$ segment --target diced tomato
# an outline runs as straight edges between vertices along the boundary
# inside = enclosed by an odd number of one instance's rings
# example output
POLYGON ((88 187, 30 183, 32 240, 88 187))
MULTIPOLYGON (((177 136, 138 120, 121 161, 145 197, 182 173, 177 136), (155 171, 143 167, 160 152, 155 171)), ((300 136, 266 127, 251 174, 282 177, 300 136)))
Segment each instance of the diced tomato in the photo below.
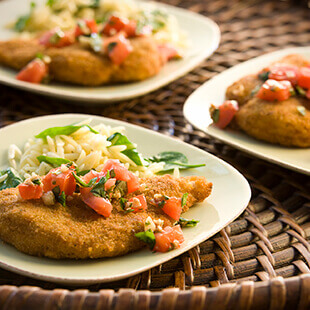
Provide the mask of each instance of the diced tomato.
POLYGON ((109 17, 109 19, 104 28, 103 29, 103 33, 108 36, 112 36, 121 31, 129 24, 129 20, 127 18, 123 18, 113 15, 109 17))
POLYGON ((91 180, 97 177, 97 182, 98 182, 100 178, 106 175, 106 173, 102 172, 98 172, 94 170, 90 170, 89 172, 82 177, 84 181, 84 182, 88 183, 91 180))
POLYGON ((105 198, 95 196, 90 192, 91 188, 81 188, 80 191, 83 202, 99 214, 105 216, 105 217, 109 217, 112 211, 112 206, 109 200, 105 198))
POLYGON ((77 25, 75 29, 75 37, 78 37, 82 35, 89 35, 93 33, 98 33, 98 27, 96 21, 93 19, 82 19, 77 22, 77 25))
POLYGON ((163 212, 165 213, 173 219, 177 221, 179 220, 182 210, 181 202, 181 198, 172 197, 165 201, 165 203, 162 208, 163 212))
POLYGON ((133 49, 131 45, 129 40, 126 39, 123 33, 120 33, 112 38, 108 38, 104 41, 104 45, 107 50, 109 58, 111 59, 114 64, 119 65, 125 61, 125 60, 129 55, 132 51, 133 49))
POLYGON ((153 251, 160 252, 167 252, 176 248, 179 248, 180 246, 184 241, 184 236, 182 231, 180 225, 177 225, 172 227, 168 226, 164 228, 163 232, 159 233, 155 233, 155 237, 156 241, 153 251))
POLYGON ((40 44, 45 46, 46 47, 58 47, 58 48, 67 46, 73 44, 75 40, 74 33, 72 32, 64 32, 59 28, 58 27, 45 33, 39 38, 39 42, 40 44))
POLYGON ((293 86, 294 85, 298 85, 297 84, 300 74, 300 70, 297 66, 286 64, 275 64, 269 68, 270 74, 269 72, 268 78, 273 80, 282 81, 286 80, 291 82, 293 86))
POLYGON ((306 99, 307 97, 310 101, 310 89, 308 89, 308 91, 306 93, 306 99))
POLYGON ((41 82, 46 75, 47 77, 48 71, 48 67, 46 63, 42 60, 38 58, 37 58, 33 60, 24 68, 17 74, 16 79, 22 81, 28 82, 35 83, 37 84, 41 82))
POLYGON ((107 180, 105 184, 105 191, 107 191, 111 188, 116 184, 116 178, 111 178, 107 180))
POLYGON ((139 189, 140 185, 139 183, 139 179, 136 175, 129 171, 129 178, 130 178, 128 182, 127 180, 127 187, 128 193, 130 193, 134 192, 139 189))
POLYGON ((172 44, 167 43, 165 44, 158 45, 158 47, 159 51, 162 56, 163 60, 166 62, 174 58, 181 58, 181 56, 178 51, 172 44))
POLYGON ((263 100, 272 101, 282 101, 286 100, 291 97, 292 88, 292 84, 288 81, 278 81, 270 79, 268 79, 262 86, 258 92, 256 96, 261 99, 263 100))
POLYGON ((105 172, 113 170, 115 174, 115 177, 117 180, 126 181, 126 182, 130 180, 129 172, 128 169, 118 160, 110 159, 106 161, 102 169, 102 172, 107 173, 105 172))
POLYGON ((21 197, 26 200, 35 199, 40 199, 43 193, 43 189, 42 186, 33 184, 27 184, 23 183, 18 186, 18 189, 21 197))
POLYGON ((310 89, 310 67, 303 67, 301 68, 300 69, 300 76, 298 81, 298 85, 301 87, 308 89, 310 89))
POLYGON ((146 199, 144 195, 139 195, 129 199, 128 202, 131 202, 132 204, 130 208, 134 210, 131 212, 135 213, 147 210, 147 204, 146 199), (138 199, 139 203, 138 207, 135 203, 135 199, 138 199))
POLYGON ((233 119, 235 115, 239 108, 238 107, 238 102, 234 100, 226 100, 223 104, 218 107, 216 107, 213 105, 211 105, 210 110, 210 114, 212 119, 215 126, 222 129, 228 126, 233 119))
POLYGON ((128 170, 124 165, 117 160, 109 159, 104 165, 102 169, 102 172, 106 173, 109 169, 109 171, 113 170, 114 171, 116 180, 119 180, 127 182, 127 187, 128 193, 131 193, 135 191, 139 188, 139 179, 136 175, 129 171, 128 170))
POLYGON ((42 179, 43 187, 44 192, 47 192, 58 186, 59 186, 60 192, 64 192, 66 196, 67 195, 71 195, 74 193, 76 186, 76 182, 72 172, 75 171, 70 168, 64 172, 61 171, 61 167, 50 170, 50 172, 42 179))

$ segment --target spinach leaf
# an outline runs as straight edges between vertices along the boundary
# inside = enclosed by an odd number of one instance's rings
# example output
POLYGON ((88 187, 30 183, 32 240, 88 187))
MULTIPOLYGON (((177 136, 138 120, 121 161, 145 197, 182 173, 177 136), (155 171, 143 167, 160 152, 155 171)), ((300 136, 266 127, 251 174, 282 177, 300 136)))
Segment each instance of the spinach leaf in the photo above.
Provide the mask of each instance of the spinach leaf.
POLYGON ((194 165, 188 164, 188 160, 186 156, 183 154, 179 152, 170 151, 168 152, 162 152, 155 156, 153 156, 147 159, 146 160, 150 162, 164 162, 165 164, 164 169, 158 172, 161 173, 165 173, 174 169, 174 168, 185 169, 195 168, 205 166, 205 164, 198 164, 194 165))
POLYGON ((179 223, 181 227, 195 227, 199 221, 197 220, 189 220, 182 217, 180 217, 178 223, 178 225, 179 223))
POLYGON ((149 228, 149 230, 142 232, 136 233, 135 236, 140 240, 144 242, 149 246, 151 250, 154 248, 156 242, 154 233, 149 228))
POLYGON ((58 135, 70 135, 78 130, 83 127, 88 127, 91 132, 97 134, 99 133, 96 131, 88 125, 82 125, 78 126, 74 125, 67 125, 69 126, 57 127, 52 127, 45 130, 34 137, 44 139, 48 136, 49 136, 52 138, 58 135))
POLYGON ((17 20, 14 26, 14 30, 20 32, 22 32, 25 28, 26 27, 28 22, 29 22, 30 16, 32 12, 36 5, 34 2, 31 2, 30 5, 30 13, 25 15, 20 16, 17 20))
POLYGON ((7 174, 7 176, 5 180, 0 183, 0 190, 2 190, 8 188, 12 188, 16 187, 23 182, 23 180, 16 171, 12 168, 8 168, 0 172, 0 176, 7 174))
POLYGON ((124 145, 126 146, 126 150, 122 151, 121 153, 125 155, 129 158, 136 164, 139 166, 143 166, 141 156, 136 149, 134 144, 130 142, 126 136, 118 132, 113 134, 107 139, 107 140, 111 142, 111 146, 118 145, 124 145))
POLYGON ((43 155, 41 155, 36 158, 38 159, 40 163, 43 162, 45 162, 56 168, 57 167, 61 166, 62 164, 66 164, 70 163, 70 161, 66 159, 62 158, 55 157, 51 157, 43 155))

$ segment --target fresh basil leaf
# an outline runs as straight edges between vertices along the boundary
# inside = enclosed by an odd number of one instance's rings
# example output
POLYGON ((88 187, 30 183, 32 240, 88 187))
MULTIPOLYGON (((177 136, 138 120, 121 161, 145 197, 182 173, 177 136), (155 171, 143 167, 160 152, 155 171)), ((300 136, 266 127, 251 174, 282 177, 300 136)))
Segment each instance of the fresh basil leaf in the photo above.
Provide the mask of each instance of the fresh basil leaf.
POLYGON ((127 184, 127 182, 123 181, 117 180, 115 186, 114 192, 119 192, 121 197, 126 195, 128 191, 127 184))
POLYGON ((29 23, 30 16, 32 12, 36 5, 34 2, 31 2, 30 5, 30 13, 25 15, 20 16, 17 20, 14 26, 14 30, 20 32, 21 32, 26 28, 28 21, 29 23))
POLYGON ((182 210, 183 208, 186 204, 188 196, 188 193, 184 193, 182 196, 181 200, 181 204, 182 210))
POLYGON ((91 179, 88 183, 84 182, 78 175, 73 172, 74 173, 72 173, 77 183, 80 187, 91 187, 96 183, 97 179, 98 178, 95 178, 91 179))
POLYGON ((260 80, 264 81, 268 80, 270 72, 271 71, 263 71, 258 75, 259 79, 262 79, 260 80))
POLYGON ((78 171, 78 169, 76 169, 76 170, 76 174, 79 176, 83 176, 87 174, 87 173, 91 171, 89 169, 87 170, 78 171))
POLYGON ((106 176, 102 177, 95 185, 92 189, 91 192, 96 196, 105 198, 107 197, 107 193, 105 189, 105 184, 110 177, 110 171, 107 171, 107 172, 106 176))
POLYGON ((12 168, 8 168, 0 172, 0 176, 7 174, 7 176, 5 180, 1 182, 0 183, 0 190, 2 190, 8 188, 14 188, 16 187, 23 182, 23 180, 19 175, 16 170, 12 168))
POLYGON ((297 94, 301 95, 302 97, 306 97, 306 93, 305 89, 304 89, 298 85, 294 88, 296 88, 297 94))
POLYGON ((107 140, 111 142, 111 146, 118 145, 124 145, 126 146, 126 150, 122 151, 121 153, 125 155, 129 158, 136 164, 139 166, 143 166, 141 156, 136 149, 134 144, 130 142, 126 136, 118 132, 113 134, 107 139, 107 140))
POLYGON ((149 230, 142 232, 136 233, 135 236, 140 240, 144 242, 149 246, 151 250, 154 248, 156 241, 154 233, 149 228, 149 230))
POLYGON ((58 135, 70 135, 78 130, 83 127, 88 127, 91 132, 97 134, 99 133, 88 125, 82 125, 78 126, 74 125, 67 125, 69 126, 57 127, 52 127, 45 130, 34 137, 44 139, 48 136, 49 136, 52 138, 58 135))
POLYGON ((55 197, 56 201, 60 203, 61 205, 66 206, 66 196, 64 191, 60 192, 60 188, 61 187, 57 186, 53 188, 52 191, 55 197))
POLYGON ((34 179, 33 178, 32 183, 36 185, 41 185, 41 181, 39 177, 38 179, 34 179))
POLYGON ((158 155, 151 157, 147 159, 146 160, 150 162, 164 162, 165 164, 164 168, 158 173, 165 173, 172 170, 176 168, 183 169, 197 168, 200 167, 205 166, 205 164, 199 164, 195 165, 187 164, 188 160, 186 156, 183 154, 179 152, 169 151, 171 152, 163 152, 158 154, 158 155))
POLYGON ((56 168, 57 167, 61 166, 63 164, 67 164, 71 162, 72 161, 67 160, 67 159, 55 157, 51 157, 43 155, 41 155, 37 157, 38 160, 41 164, 41 162, 45 162, 56 168))
POLYGON ((120 198, 120 205, 123 210, 125 210, 126 204, 128 200, 124 198, 120 198))
POLYGON ((181 227, 195 227, 199 221, 197 220, 189 220, 182 217, 180 217, 178 223, 178 225, 179 223, 181 227))

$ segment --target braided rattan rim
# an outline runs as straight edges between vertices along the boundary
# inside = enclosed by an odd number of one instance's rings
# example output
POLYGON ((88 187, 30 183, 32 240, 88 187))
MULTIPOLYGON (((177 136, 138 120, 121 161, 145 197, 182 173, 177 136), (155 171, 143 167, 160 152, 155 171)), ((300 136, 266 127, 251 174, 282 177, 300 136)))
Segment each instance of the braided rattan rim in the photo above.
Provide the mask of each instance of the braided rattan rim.
POLYGON ((309 44, 310 33, 309 10, 302 6, 304 1, 232 0, 169 0, 170 4, 177 5, 208 16, 219 24, 222 34, 222 41, 219 50, 198 68, 181 79, 151 94, 115 105, 100 107, 78 107, 64 101, 41 97, 0 85, 0 125, 3 126, 16 121, 34 116, 58 113, 74 112, 96 114, 123 120, 174 136, 219 156, 233 165, 247 177, 252 188, 253 197, 245 213, 214 237, 183 255, 152 270, 120 282, 94 285, 82 290, 71 287, 66 290, 55 284, 29 279, 0 269, 0 309, 165 309, 310 309, 310 249, 308 240, 310 236, 310 182, 309 177, 286 170, 254 158, 221 143, 192 128, 184 119, 181 106, 191 92, 218 73, 240 62, 276 49, 292 46, 304 46, 309 44))

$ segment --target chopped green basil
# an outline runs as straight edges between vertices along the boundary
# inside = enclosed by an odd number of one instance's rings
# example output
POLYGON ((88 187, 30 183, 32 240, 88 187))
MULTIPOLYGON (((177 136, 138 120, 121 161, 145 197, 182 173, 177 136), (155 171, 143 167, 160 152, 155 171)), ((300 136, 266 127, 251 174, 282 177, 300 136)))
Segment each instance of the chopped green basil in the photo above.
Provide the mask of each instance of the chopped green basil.
POLYGON ((156 241, 154 233, 149 228, 149 230, 142 232, 136 233, 135 236, 140 240, 144 242, 149 246, 151 250, 154 248, 156 241))
POLYGON ((298 85, 296 87, 296 92, 300 95, 304 97, 306 96, 306 92, 303 88, 298 85))
POLYGON ((251 94, 250 94, 252 97, 257 94, 261 87, 261 85, 257 85, 251 92, 251 94))
POLYGON ((219 108, 214 108, 216 107, 212 106, 210 108, 210 115, 214 123, 217 123, 219 120, 220 116, 220 112, 219 108))
POLYGON ((117 42, 112 42, 108 44, 107 49, 108 53, 112 52, 112 51, 115 47, 117 44, 117 42))
POLYGON ((258 75, 259 79, 261 79, 263 81, 269 80, 268 79, 270 72, 271 71, 263 71, 258 75))
POLYGON ((87 173, 91 171, 89 169, 87 170, 78 171, 78 169, 76 168, 76 174, 79 176, 83 176, 87 174, 87 173))
POLYGON ((46 5, 52 7, 56 0, 47 0, 46 3, 46 5))
POLYGON ((65 35, 63 31, 59 29, 57 29, 55 33, 49 38, 49 43, 53 44, 57 44, 65 35))
POLYGON ((124 198, 120 198, 120 204, 122 209, 125 210, 125 207, 128 200, 124 198))
POLYGON ((141 156, 136 149, 135 145, 131 142, 130 142, 126 136, 118 132, 113 134, 107 139, 107 140, 111 142, 111 146, 120 145, 124 145, 126 146, 126 150, 122 151, 121 153, 125 155, 130 159, 137 165, 139 166, 143 166, 141 156))
POLYGON ((65 164, 72 163, 68 160, 63 158, 54 157, 51 157, 43 155, 41 155, 37 157, 38 160, 41 164, 41 162, 45 162, 56 168, 57 167, 62 166, 60 165, 65 164))
POLYGON ((195 227, 199 221, 197 220, 189 220, 182 217, 180 217, 178 223, 178 225, 179 223, 181 227, 195 227))
POLYGON ((165 164, 164 169, 158 172, 163 173, 165 173, 174 169, 174 168, 185 169, 195 168, 205 166, 205 164, 201 164, 193 165, 188 164, 188 160, 186 156, 183 154, 179 152, 170 151, 168 152, 162 152, 155 156, 153 156, 147 159, 146 160, 150 162, 164 162, 165 164))
POLYGON ((58 135, 70 135, 72 134, 78 130, 83 127, 87 127, 93 133, 98 134, 98 132, 96 131, 88 125, 82 125, 78 126, 74 125, 67 125, 69 126, 57 127, 52 127, 45 130, 34 137, 44 139, 48 136, 49 136, 52 138, 58 135))
POLYGON ((34 179, 33 178, 32 183, 36 185, 41 185, 41 181, 39 177, 38 179, 34 179))
POLYGON ((95 185, 92 189, 91 192, 96 196, 100 197, 107 198, 107 192, 105 189, 105 184, 107 181, 109 179, 114 176, 115 176, 115 174, 113 170, 109 171, 108 170, 106 176, 102 177, 95 185))
POLYGON ((188 193, 184 193, 181 199, 181 204, 182 210, 183 208, 186 204, 188 196, 188 193))
POLYGON ((2 190, 8 188, 12 188, 16 187, 23 182, 23 180, 15 170, 16 169, 10 168, 8 168, 0 172, 0 176, 7 175, 6 179, 1 182, 0 183, 0 190, 2 190))
POLYGON ((64 192, 65 191, 60 192, 60 188, 61 187, 57 186, 53 188, 52 191, 55 197, 56 201, 60 203, 61 205, 66 206, 66 196, 64 192))
POLYGON ((117 192, 117 190, 120 194, 120 196, 125 196, 127 194, 128 190, 127 186, 127 182, 118 180, 116 182, 114 191, 117 192))
POLYGON ((80 187, 91 187, 96 183, 97 179, 96 177, 92 179, 87 183, 82 180, 77 174, 73 172, 74 173, 72 173, 77 183, 80 187))

